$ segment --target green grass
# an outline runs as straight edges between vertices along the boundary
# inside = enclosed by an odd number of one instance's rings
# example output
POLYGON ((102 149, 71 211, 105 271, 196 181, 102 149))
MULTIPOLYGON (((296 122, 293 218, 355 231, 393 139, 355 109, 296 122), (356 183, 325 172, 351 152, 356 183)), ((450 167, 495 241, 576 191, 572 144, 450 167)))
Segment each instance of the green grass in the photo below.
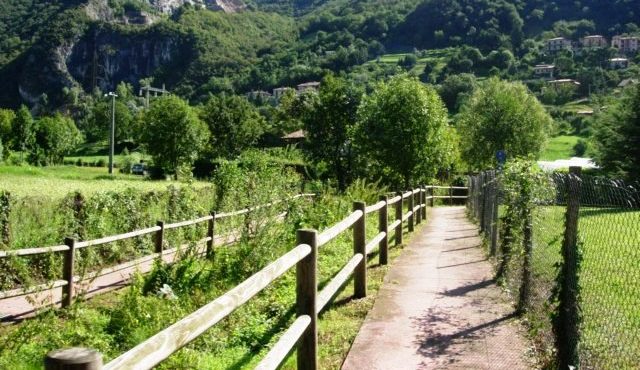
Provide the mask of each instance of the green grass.
POLYGON ((546 161, 552 161, 560 159, 569 159, 574 156, 574 152, 573 148, 577 143, 579 139, 579 136, 558 136, 553 138, 548 142, 547 147, 540 159, 546 161))
MULTIPOLYGON (((130 188, 147 191, 156 190, 164 190, 168 185, 178 183, 173 181, 150 181, 141 176, 120 174, 115 169, 113 177, 109 175, 107 168, 102 168, 67 166, 34 167, 28 166, 0 166, 0 190, 6 190, 17 196, 45 195, 56 199, 61 198, 74 191, 79 191, 88 195, 101 191, 116 191, 130 188)), ((204 182, 195 182, 196 186, 204 185, 204 182)))
MULTIPOLYGON (((580 351, 583 364, 587 368, 603 368, 632 369, 637 368, 637 357, 640 352, 640 293, 638 264, 640 260, 640 211, 583 207, 580 211, 579 226, 580 250, 582 254, 580 278, 580 297, 582 317, 580 351)), ((541 341, 553 341, 549 316, 550 308, 547 295, 553 286, 557 271, 554 265, 561 261, 560 252, 562 242, 564 207, 543 207, 537 211, 534 224, 534 256, 533 261, 534 293, 547 292, 536 297, 531 319, 534 331, 541 341)))
MULTIPOLYGON (((423 72, 425 66, 428 61, 435 61, 438 65, 437 69, 444 67, 456 48, 445 48, 443 49, 437 49, 427 50, 423 56, 418 58, 417 64, 412 68, 412 72, 419 74, 423 72)), ((402 58, 411 53, 394 53, 383 55, 376 59, 366 63, 374 63, 397 64, 402 58)))
MULTIPOLYGON (((255 239, 247 240, 228 248, 218 248, 215 261, 201 259, 182 262, 168 272, 155 275, 163 279, 171 276, 168 282, 174 289, 178 297, 176 301, 163 300, 154 294, 142 295, 140 284, 75 305, 71 309, 52 311, 37 318, 12 327, 0 327, 0 368, 24 369, 41 367, 42 356, 51 349, 72 346, 84 346, 98 349, 104 356, 106 362, 207 303, 289 249, 294 245, 294 230, 298 227, 314 227, 323 230, 351 211, 351 197, 326 197, 302 208, 302 218, 283 223, 267 223, 255 239)), ((160 369, 190 368, 207 369, 238 369, 253 368, 295 318, 295 268, 253 299, 160 365, 160 369)), ((339 369, 367 313, 372 306, 388 266, 377 266, 377 255, 369 258, 368 285, 368 298, 352 300, 353 284, 349 282, 320 317, 319 326, 319 367, 323 369, 339 369)), ((353 254, 351 233, 347 231, 319 251, 319 290, 337 273, 353 254)), ((367 240, 371 239, 377 232, 377 213, 367 216, 367 240)), ((401 253, 401 247, 390 247, 390 262, 401 253)), ((295 369, 295 354, 285 362, 284 369, 295 369)))

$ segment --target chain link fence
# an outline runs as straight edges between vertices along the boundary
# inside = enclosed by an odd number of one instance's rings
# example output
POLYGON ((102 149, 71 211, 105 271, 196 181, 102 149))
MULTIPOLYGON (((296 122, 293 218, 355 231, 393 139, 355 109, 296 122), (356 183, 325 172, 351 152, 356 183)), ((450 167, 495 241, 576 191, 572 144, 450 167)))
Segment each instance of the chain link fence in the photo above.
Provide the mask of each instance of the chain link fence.
POLYGON ((484 236, 488 254, 492 257, 496 265, 496 276, 517 302, 517 309, 527 320, 532 338, 541 361, 541 367, 567 369, 570 365, 580 369, 640 369, 640 225, 640 184, 626 184, 622 181, 582 175, 578 169, 572 169, 572 173, 545 175, 546 190, 536 195, 531 203, 523 201, 503 187, 503 176, 491 170, 470 177, 469 215, 477 221, 484 236))

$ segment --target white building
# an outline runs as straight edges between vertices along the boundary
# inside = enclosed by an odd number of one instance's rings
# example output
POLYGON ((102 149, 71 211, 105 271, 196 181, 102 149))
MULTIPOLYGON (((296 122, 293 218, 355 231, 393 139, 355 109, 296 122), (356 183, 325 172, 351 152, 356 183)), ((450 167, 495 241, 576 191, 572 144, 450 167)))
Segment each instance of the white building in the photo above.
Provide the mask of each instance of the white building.
POLYGON ((639 48, 640 44, 640 38, 633 36, 618 36, 620 35, 612 37, 612 47, 616 48, 622 53, 628 54, 637 52, 639 48))
POLYGON ((288 87, 279 87, 281 88, 277 88, 273 89, 273 98, 277 101, 278 101, 289 91, 296 91, 292 88, 288 87))
POLYGON ((587 49, 598 48, 606 48, 608 45, 606 38, 600 35, 590 35, 592 36, 587 36, 581 39, 581 43, 582 47, 587 49))
POLYGON ((541 65, 536 65, 534 68, 534 74, 538 77, 548 79, 553 79, 554 77, 555 66, 553 65, 549 65, 543 64, 541 65))
POLYGON ((316 82, 314 81, 315 82, 310 82, 304 83, 297 85, 297 88, 298 92, 302 92, 304 91, 311 90, 315 91, 319 90, 320 84, 320 82, 316 82))
POLYGON ((615 69, 624 69, 628 68, 629 64, 629 60, 626 58, 611 58, 613 59, 609 59, 610 67, 610 68, 615 69))
POLYGON ((546 50, 549 52, 556 52, 562 50, 572 50, 573 46, 572 45, 572 41, 567 39, 563 37, 557 37, 559 38, 548 39, 546 42, 546 50))

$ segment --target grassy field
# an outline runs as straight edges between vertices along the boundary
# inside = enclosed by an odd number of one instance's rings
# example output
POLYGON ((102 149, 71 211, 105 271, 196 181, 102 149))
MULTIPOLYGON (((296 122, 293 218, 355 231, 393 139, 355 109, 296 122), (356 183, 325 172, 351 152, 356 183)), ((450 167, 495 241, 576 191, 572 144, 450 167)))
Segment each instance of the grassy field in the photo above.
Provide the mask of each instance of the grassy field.
POLYGON ((553 138, 548 142, 547 147, 540 159, 546 161, 552 161, 560 159, 568 159, 575 156, 573 148, 577 143, 580 137, 576 136, 558 136, 553 138))
MULTIPOLYGON (((79 191, 87 195, 106 190, 114 191, 130 188, 148 191, 153 190, 164 190, 168 185, 180 183, 172 181, 150 181, 141 176, 119 174, 116 169, 113 176, 109 176, 107 168, 102 168, 67 166, 34 167, 28 166, 0 166, 0 190, 6 190, 17 196, 46 195, 55 198, 60 198, 74 191, 79 191)), ((195 186, 205 186, 205 182, 195 182, 195 186)))
MULTIPOLYGON (((640 288, 638 284, 640 277, 638 266, 640 259, 640 211, 596 208, 581 208, 579 223, 579 236, 582 259, 580 278, 580 296, 582 316, 580 351, 583 368, 602 368, 637 369, 637 357, 640 352, 640 288)), ((547 340, 553 340, 550 330, 548 295, 553 287, 557 271, 555 265, 561 260, 560 253, 562 240, 564 207, 544 207, 537 211, 534 224, 534 257, 533 262, 534 290, 540 294, 537 298, 540 310, 532 313, 538 316, 531 322, 547 340)))
MULTIPOLYGON (((412 72, 419 74, 421 74, 427 62, 434 61, 438 63, 438 69, 443 68, 456 48, 446 48, 444 49, 434 49, 425 51, 424 55, 418 58, 417 64, 413 67, 412 72)), ((397 64, 399 60, 400 60, 410 53, 394 53, 392 54, 386 54, 379 57, 378 59, 367 62, 369 63, 374 63, 397 64)))

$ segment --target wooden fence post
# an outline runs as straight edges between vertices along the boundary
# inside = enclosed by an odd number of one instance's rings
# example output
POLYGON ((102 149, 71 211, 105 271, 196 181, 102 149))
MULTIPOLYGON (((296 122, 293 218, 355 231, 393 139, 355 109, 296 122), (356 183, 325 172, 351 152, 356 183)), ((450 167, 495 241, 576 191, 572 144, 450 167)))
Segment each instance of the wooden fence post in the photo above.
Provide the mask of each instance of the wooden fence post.
POLYGON ((363 202, 353 202, 353 211, 361 210, 363 214, 360 219, 353 224, 353 238, 354 254, 362 254, 363 258, 354 271, 354 298, 364 298, 367 294, 367 275, 366 266, 367 262, 366 243, 366 212, 365 214, 366 204, 363 202))
POLYGON ((158 259, 162 260, 162 254, 164 247, 163 248, 164 242, 164 221, 158 221, 157 224, 160 228, 156 233, 154 241, 155 247, 155 252, 160 254, 158 259))
MULTIPOLYGON (((414 200, 413 189, 409 189, 412 193, 408 198, 408 210, 413 213, 414 204, 414 200)), ((414 230, 414 215, 415 214, 411 213, 408 219, 408 232, 413 232, 414 230)))
POLYGON ((71 238, 65 238, 65 244, 70 248, 66 252, 64 256, 63 267, 63 279, 68 283, 63 287, 62 294, 62 299, 61 303, 62 307, 67 307, 71 305, 73 301, 74 289, 74 271, 75 249, 75 239, 71 238))
POLYGON ((397 193, 400 198, 400 200, 396 202, 395 207, 395 215, 396 221, 400 221, 398 226, 396 226, 395 231, 395 245, 400 245, 403 241, 403 224, 402 220, 403 212, 403 195, 402 191, 397 193))
POLYGON ((75 347, 75 348, 60 349, 49 352, 46 356, 44 362, 45 370, 98 370, 102 369, 102 355, 97 351, 92 349, 75 347))
MULTIPOLYGON (((414 205, 419 205, 421 204, 420 197, 420 191, 418 192, 412 195, 412 196, 414 200, 414 205), (416 200, 417 197, 417 202, 416 200)), ((417 225, 421 223, 421 208, 420 208, 417 213, 414 210, 415 216, 415 224, 417 225)))
POLYGON ((430 207, 433 208, 435 203, 435 197, 434 199, 435 194, 434 187, 433 185, 429 187, 430 193, 430 197, 431 195, 430 202, 430 207))
POLYGON ((561 270, 561 281, 557 323, 560 327, 556 327, 559 362, 559 368, 566 368, 579 365, 578 345, 579 341, 579 303, 578 299, 579 281, 579 276, 578 225, 581 190, 581 167, 570 167, 566 185, 567 205, 565 221, 565 229, 562 247, 563 262, 561 270))
POLYGON ((523 235, 524 258, 523 263, 522 278, 519 295, 519 300, 517 308, 517 313, 525 313, 529 306, 531 291, 531 267, 533 243, 532 240, 532 211, 530 208, 525 210, 525 221, 523 235))
POLYGON ((453 206, 453 189, 451 185, 449 187, 449 194, 450 206, 453 206))
POLYGON ((307 315, 312 319, 304 335, 300 338, 297 350, 297 368, 300 370, 317 370, 317 349, 318 345, 317 336, 317 245, 317 232, 314 230, 297 230, 297 244, 308 244, 311 248, 311 253, 296 264, 296 300, 297 316, 307 315))
POLYGON ((388 262, 388 201, 388 197, 385 195, 380 196, 380 200, 385 202, 384 206, 379 210, 379 231, 385 233, 384 238, 380 241, 379 246, 379 265, 386 265, 388 262))
POLYGON ((491 241, 490 252, 492 256, 495 256, 497 252, 498 237, 499 237, 498 233, 499 211, 499 190, 497 180, 497 176, 494 180, 494 184, 492 190, 492 205, 491 236, 491 241))
POLYGON ((207 241, 206 248, 206 254, 207 258, 212 259, 214 258, 214 244, 215 232, 216 212, 214 211, 210 214, 212 218, 209 220, 208 224, 208 228, 207 237, 210 239, 207 241))
POLYGON ((426 194, 427 190, 425 185, 422 185, 422 189, 421 193, 422 201, 421 203, 423 207, 421 209, 422 213, 422 217, 423 221, 426 221, 427 217, 426 212, 426 194))

